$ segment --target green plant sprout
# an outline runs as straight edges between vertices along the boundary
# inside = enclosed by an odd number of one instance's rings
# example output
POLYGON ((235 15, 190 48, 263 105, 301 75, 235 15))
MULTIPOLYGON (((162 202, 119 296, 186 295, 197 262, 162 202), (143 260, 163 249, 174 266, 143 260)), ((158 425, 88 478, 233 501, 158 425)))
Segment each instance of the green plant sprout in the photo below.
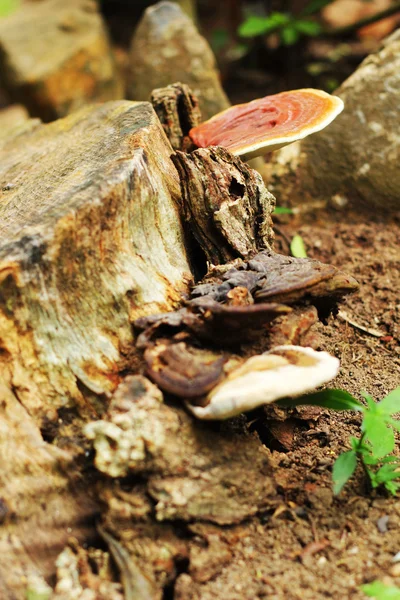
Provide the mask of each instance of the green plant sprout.
POLYGON ((338 495, 354 473, 358 463, 360 463, 372 488, 383 487, 391 494, 396 495, 400 488, 400 458, 392 455, 395 448, 395 441, 394 430, 400 431, 400 421, 394 419, 393 415, 400 412, 400 387, 398 387, 377 403, 366 392, 361 392, 366 402, 366 406, 360 402, 346 391, 338 389, 328 389, 296 399, 281 401, 282 405, 289 406, 304 404, 315 405, 335 410, 354 410, 362 413, 361 435, 359 438, 351 437, 350 442, 351 449, 339 455, 334 464, 332 473, 334 494, 338 495))
POLYGON ((291 214, 295 214, 295 212, 292 208, 279 206, 276 206, 272 214, 274 215, 291 214))
POLYGON ((250 14, 246 19, 239 27, 238 32, 241 37, 246 38, 253 38, 262 35, 268 35, 272 33, 278 33, 282 44, 288 46, 295 44, 302 36, 318 36, 321 32, 321 26, 315 21, 306 18, 293 16, 295 15, 279 12, 274 12, 265 17, 250 14))
POLYGON ((393 2, 391 6, 382 11, 376 13, 363 18, 349 25, 332 29, 324 29, 319 22, 312 19, 323 9, 334 0, 311 0, 298 15, 293 14, 290 12, 273 12, 267 16, 262 16, 250 13, 241 24, 238 29, 238 34, 243 38, 254 38, 260 36, 266 36, 273 33, 277 33, 282 44, 288 46, 296 44, 303 37, 312 37, 324 35, 333 36, 340 36, 347 35, 365 26, 378 21, 398 12, 400 7, 400 1, 393 2))
POLYGON ((0 0, 0 17, 3 17, 7 16, 19 8, 20 2, 20 0, 0 0))
POLYGON ((295 235, 294 235, 290 244, 290 250, 293 257, 300 258, 307 258, 307 253, 304 241, 302 237, 298 234, 297 234, 295 235))
POLYGON ((361 586, 362 591, 369 597, 375 598, 375 600, 400 600, 400 588, 396 586, 389 586, 379 581, 375 581, 371 583, 361 586))

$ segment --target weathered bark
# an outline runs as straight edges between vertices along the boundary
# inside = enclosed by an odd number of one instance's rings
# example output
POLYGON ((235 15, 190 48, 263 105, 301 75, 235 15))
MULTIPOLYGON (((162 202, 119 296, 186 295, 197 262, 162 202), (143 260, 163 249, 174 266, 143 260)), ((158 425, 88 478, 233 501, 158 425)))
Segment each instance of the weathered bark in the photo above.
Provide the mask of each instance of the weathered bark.
POLYGON ((188 136, 190 129, 200 124, 201 116, 197 98, 191 92, 188 86, 180 83, 176 83, 166 87, 153 90, 151 97, 151 101, 159 119, 163 126, 165 132, 174 150, 179 150, 188 151, 194 148, 193 144, 188 136))
POLYGON ((150 104, 122 101, 87 109, 47 126, 34 119, 17 126, 0 141, 1 184, 0 221, 0 385, 1 414, 0 459, 1 514, 0 543, 2 558, 0 581, 0 597, 5 600, 24 597, 30 579, 53 576, 55 560, 70 536, 86 543, 97 536, 93 521, 99 509, 81 466, 88 448, 82 437, 82 419, 102 412, 125 367, 133 368, 134 338, 130 322, 139 316, 173 308, 191 280, 177 207, 180 191, 178 175, 170 159, 172 149, 150 104))
POLYGON ((271 247, 273 236, 271 215, 276 201, 265 187, 259 174, 245 165, 241 160, 222 148, 197 149, 191 155, 179 152, 172 158, 180 174, 182 189, 182 212, 194 236, 211 264, 222 264, 239 257, 246 258, 254 254, 259 250, 271 247))
POLYGON ((1 491, 0 510, 0 597, 4 600, 24 599, 30 577, 49 577, 54 574, 54 560, 71 536, 82 542, 90 542, 96 535, 94 520, 100 509, 93 494, 88 493, 88 486, 73 463, 70 452, 44 442, 39 429, 27 411, 9 389, 0 381, 1 416, 0 421, 0 487, 1 491))
POLYGON ((38 125, 30 132, 7 141, 1 156, 0 179, 2 183, 0 210, 0 374, 31 415, 54 419, 60 407, 77 403, 83 411, 96 409, 89 399, 109 394, 119 382, 119 371, 125 366, 124 357, 130 350, 133 339, 130 322, 143 314, 172 309, 190 280, 176 204, 179 197, 178 177, 170 158, 172 150, 150 105, 143 103, 118 102, 87 109, 47 126, 38 125))
POLYGON ((19 10, 0 20, 0 69, 2 84, 14 101, 23 103, 32 115, 47 121, 64 116, 92 101, 103 101, 123 98, 123 87, 116 70, 107 32, 94 0, 45 0, 40 2, 24 3, 19 10))
MULTIPOLYGON (((166 405, 159 390, 143 377, 129 377, 118 389, 103 420, 90 423, 86 429, 87 435, 95 441, 97 469, 115 479, 107 486, 99 485, 99 495, 104 505, 104 526, 108 533, 105 538, 111 551, 121 558, 118 565, 121 571, 127 598, 161 599, 163 589, 174 581, 179 571, 179 565, 203 546, 195 532, 196 526, 214 529, 216 540, 228 529, 275 505, 275 489, 270 466, 269 451, 260 444, 257 435, 249 433, 243 423, 233 427, 227 426, 219 431, 195 422, 183 409, 166 405), (115 478, 130 475, 125 487, 115 478), (128 595, 128 590, 137 589, 137 595, 128 595), (140 475, 139 479, 133 480, 131 475, 140 475), (139 581, 141 586, 141 595, 138 589, 139 581)), ((225 554, 222 561, 228 562, 232 556, 225 554)), ((194 559, 189 572, 197 569, 194 559)))

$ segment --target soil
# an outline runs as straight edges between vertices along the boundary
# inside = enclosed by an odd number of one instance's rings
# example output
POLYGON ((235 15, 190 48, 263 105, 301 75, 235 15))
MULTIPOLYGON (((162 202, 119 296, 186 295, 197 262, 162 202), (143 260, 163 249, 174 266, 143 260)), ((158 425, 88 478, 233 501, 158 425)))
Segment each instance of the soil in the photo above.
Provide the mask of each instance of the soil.
MULTIPOLYGON (((332 493, 331 468, 338 454, 349 447, 349 436, 359 434, 360 416, 354 413, 339 413, 304 409, 297 417, 281 422, 268 420, 258 414, 253 425, 262 440, 270 449, 279 495, 275 511, 216 535, 218 544, 211 544, 196 557, 191 555, 191 573, 197 573, 196 581, 182 573, 175 584, 174 600, 202 599, 253 600, 265 598, 277 600, 361 599, 365 597, 359 586, 378 579, 391 585, 400 585, 400 563, 393 559, 400 550, 400 502, 383 491, 369 489, 361 468, 337 498, 332 493)), ((341 306, 341 316, 330 317, 327 324, 318 326, 322 347, 341 359, 341 372, 330 387, 340 387, 360 398, 360 390, 365 390, 378 400, 400 384, 400 254, 398 244, 400 225, 398 220, 377 221, 376 217, 355 214, 319 212, 306 219, 298 217, 279 217, 276 250, 287 251, 287 241, 296 232, 303 237, 310 256, 334 264, 357 278, 360 284, 360 292, 348 298, 341 306), (348 322, 349 320, 371 331, 367 332, 348 322)))

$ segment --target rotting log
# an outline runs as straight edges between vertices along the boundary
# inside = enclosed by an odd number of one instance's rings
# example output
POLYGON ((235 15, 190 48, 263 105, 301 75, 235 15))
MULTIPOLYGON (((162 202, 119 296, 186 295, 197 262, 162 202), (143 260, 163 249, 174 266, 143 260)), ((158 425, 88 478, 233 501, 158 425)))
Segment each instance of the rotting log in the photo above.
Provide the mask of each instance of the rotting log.
MULTIPOLYGON (((197 597, 202 585, 211 581, 226 567, 233 568, 233 548, 239 536, 254 536, 263 513, 273 511, 277 501, 270 453, 244 418, 218 426, 199 423, 174 401, 139 373, 147 367, 136 348, 132 324, 150 317, 141 336, 150 347, 154 343, 147 328, 175 343, 195 339, 197 350, 213 328, 210 317, 224 325, 241 312, 240 327, 264 330, 266 322, 292 309, 262 302, 274 292, 293 303, 305 294, 331 295, 337 270, 278 256, 269 248, 271 239, 270 213, 274 204, 258 176, 222 149, 206 149, 178 159, 181 181, 172 161, 173 150, 150 103, 116 102, 86 109, 48 126, 31 120, 3 143, 1 160, 0 250, 0 373, 3 380, 1 452, 3 495, 0 541, 7 556, 0 581, 0 598, 23 600, 30 577, 54 584, 57 554, 71 534, 74 538, 58 560, 56 600, 76 600, 78 592, 102 600, 120 599, 120 587, 104 586, 85 546, 101 538, 115 560, 126 598, 162 599, 176 586, 175 598, 190 599, 187 589, 194 581, 197 597), (189 293, 191 255, 181 220, 205 234, 214 230, 226 237, 219 264, 209 269, 209 278, 189 293), (152 330, 151 315, 166 311, 172 322, 156 321, 152 330), (222 185, 208 188, 205 182, 215 174, 222 185), (209 224, 201 218, 201 205, 209 212, 209 224), (174 311, 186 291, 186 307, 174 311), (121 382, 127 370, 136 374, 121 382), (191 206, 184 210, 191 189, 191 206)), ((195 242, 205 257, 213 258, 213 252, 199 234, 195 242)), ((189 388, 197 362, 187 362, 189 388)), ((354 287, 345 280, 344 293, 354 287)), ((244 598, 257 597, 252 588, 244 598)), ((226 334, 219 342, 226 347, 226 334)))
POLYGON ((103 398, 115 389, 133 341, 131 322, 141 315, 170 309, 178 302, 190 279, 177 207, 180 192, 178 176, 170 158, 172 149, 150 104, 122 101, 84 110, 49 125, 39 125, 7 142, 3 148, 0 161, 0 349, 0 375, 31 415, 54 420, 60 407, 78 404, 82 411, 96 411, 88 398, 103 398))
POLYGON ((150 104, 120 101, 86 109, 46 126, 35 119, 17 125, 0 139, 0 460, 0 549, 2 557, 0 580, 0 597, 5 600, 25 597, 30 579, 52 581, 56 558, 72 535, 77 542, 88 543, 97 536, 93 521, 100 508, 81 464, 89 450, 82 440, 82 419, 101 414, 125 367, 133 368, 134 340, 131 323, 136 317, 161 310, 172 310, 191 279, 177 207, 180 194, 179 177, 170 159, 171 147, 150 104))
POLYGON ((56 558, 71 536, 85 544, 95 537, 94 519, 100 508, 78 464, 86 452, 80 436, 82 418, 101 413, 128 362, 132 368, 133 337, 131 322, 140 315, 174 308, 191 279, 177 207, 180 191, 178 175, 170 159, 172 150, 150 103, 116 102, 84 110, 47 126, 34 119, 18 125, 0 141, 1 170, 0 231, 0 388, 1 410, 0 461, 1 509, 0 547, 1 551, 0 597, 5 600, 24 597, 30 577, 49 578, 54 575, 56 558))

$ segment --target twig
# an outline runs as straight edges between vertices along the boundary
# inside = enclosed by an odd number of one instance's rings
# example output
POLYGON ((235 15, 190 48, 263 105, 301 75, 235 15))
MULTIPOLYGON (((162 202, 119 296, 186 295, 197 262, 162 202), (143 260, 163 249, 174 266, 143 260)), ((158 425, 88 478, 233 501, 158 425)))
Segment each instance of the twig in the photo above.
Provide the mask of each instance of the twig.
POLYGON ((340 310, 338 314, 338 316, 351 325, 356 328, 368 334, 378 338, 386 336, 385 335, 385 333, 373 328, 368 328, 364 326, 361 325, 355 321, 350 318, 345 311, 341 310, 340 310))

